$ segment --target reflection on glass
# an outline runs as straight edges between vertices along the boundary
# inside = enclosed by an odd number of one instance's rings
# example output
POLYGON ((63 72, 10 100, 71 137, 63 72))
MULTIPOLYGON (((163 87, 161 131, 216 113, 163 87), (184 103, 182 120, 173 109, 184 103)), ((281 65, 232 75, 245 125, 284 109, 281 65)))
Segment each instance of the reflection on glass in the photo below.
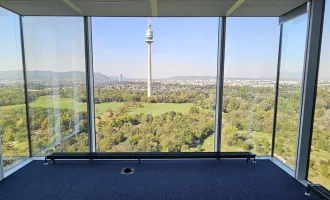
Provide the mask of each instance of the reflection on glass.
POLYGON ((297 140, 299 117, 302 82, 302 76, 304 65, 305 50, 307 31, 307 24, 308 18, 307 13, 283 24, 281 60, 280 67, 279 92, 278 97, 276 130, 275 141, 274 156, 293 170, 295 165, 297 140))
POLYGON ((222 122, 221 151, 250 151, 259 155, 270 155, 273 126, 274 105, 275 95, 275 88, 277 66, 278 44, 279 33, 278 18, 227 18, 226 39, 226 53, 224 75, 223 117, 222 122))
POLYGON ((1 26, 0 49, 1 60, 0 67, 0 139, 2 148, 4 169, 6 171, 11 167, 29 157, 28 140, 27 136, 28 132, 26 126, 26 113, 24 89, 24 82, 22 68, 21 41, 20 39, 19 16, 0 7, 0 22, 1 26))
POLYGON ((83 18, 79 17, 23 17, 27 77, 31 136, 32 144, 32 152, 34 156, 47 154, 49 152, 56 151, 75 152, 77 151, 84 152, 88 151, 88 146, 86 130, 87 129, 85 73, 84 36, 83 18))
POLYGON ((214 117, 216 85, 218 30, 218 18, 152 18, 150 26, 148 26, 148 18, 92 18, 93 34, 94 67, 95 75, 94 79, 97 141, 97 150, 103 152, 118 152, 133 151, 144 152, 148 151, 161 152, 177 152, 214 151, 213 140, 215 121, 214 117), (150 97, 147 96, 148 84, 148 42, 151 46, 152 76, 152 93, 150 97), (153 31, 153 44, 151 42, 150 31, 147 31, 148 27, 153 31))
POLYGON ((330 50, 329 46, 330 42, 330 3, 329 0, 326 4, 323 31, 322 46, 320 62, 319 71, 317 94, 315 107, 313 132, 312 143, 309 166, 309 170, 308 179, 314 183, 321 184, 329 189, 330 189, 330 121, 330 55, 330 50))

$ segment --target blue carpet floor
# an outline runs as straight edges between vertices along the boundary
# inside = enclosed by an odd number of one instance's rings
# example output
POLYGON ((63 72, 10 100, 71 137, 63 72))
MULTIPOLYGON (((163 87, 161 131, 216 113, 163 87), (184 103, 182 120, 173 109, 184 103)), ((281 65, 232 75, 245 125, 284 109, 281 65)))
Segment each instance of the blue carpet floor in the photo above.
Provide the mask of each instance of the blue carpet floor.
POLYGON ((59 161, 55 164, 43 165, 43 161, 34 161, 0 182, 0 200, 21 200, 25 199, 38 200, 73 200, 77 199, 96 200, 106 199, 110 200, 123 199, 127 200, 132 199, 191 199, 246 200, 306 200, 317 199, 313 197, 304 196, 305 187, 283 171, 269 160, 260 160, 255 164, 251 162, 247 164, 244 160, 225 160, 217 161, 213 160, 181 161, 175 160, 171 161, 142 161, 140 165, 135 161, 59 161), (130 175, 124 175, 120 174, 122 167, 135 167, 134 173, 130 175))

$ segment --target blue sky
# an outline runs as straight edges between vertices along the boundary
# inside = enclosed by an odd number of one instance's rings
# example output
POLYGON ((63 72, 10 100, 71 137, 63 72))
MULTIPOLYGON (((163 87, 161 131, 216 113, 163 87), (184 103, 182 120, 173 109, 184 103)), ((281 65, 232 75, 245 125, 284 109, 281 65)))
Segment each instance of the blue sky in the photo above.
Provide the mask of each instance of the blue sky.
MULTIPOLYGON (((216 75, 217 58, 218 18, 152 18, 151 21, 154 34, 154 42, 152 45, 152 63, 153 77, 158 78, 174 76, 191 75, 216 75)), ((147 30, 148 18, 93 18, 92 22, 93 28, 94 69, 96 71, 111 75, 118 75, 122 73, 125 77, 147 78, 147 45, 145 42, 145 31, 147 30)))
POLYGON ((244 77, 248 78, 267 77, 276 78, 277 60, 279 41, 279 31, 278 18, 227 18, 226 39, 226 47, 225 68, 224 72, 226 77, 244 77))
POLYGON ((323 33, 322 42, 321 55, 319 73, 319 80, 322 79, 330 79, 330 1, 328 0, 326 2, 325 14, 324 21, 323 33))
MULTIPOLYGON (((216 76, 218 36, 218 18, 151 18, 152 28, 154 32, 154 42, 152 46, 152 60, 153 78, 163 78, 173 76, 216 76)), ((75 17, 24 17, 23 22, 26 53, 27 70, 84 71, 83 19, 75 17)), ((94 71, 111 76, 122 74, 126 77, 135 78, 147 78, 147 45, 144 41, 148 18, 112 18, 98 17, 92 19, 93 29, 94 71)), ((278 18, 240 18, 227 18, 226 56, 225 63, 225 77, 232 77, 251 78, 266 77, 275 78, 276 74, 279 32, 278 18)), ((282 69, 281 73, 301 73, 303 63, 307 20, 307 16, 301 16, 286 24, 284 30, 282 69)), ((21 69, 20 55, 20 42, 17 16, 0 8, 0 21, 2 25, 1 37, 0 42, 7 48, 0 48, 0 52, 3 57, 0 67, 0 71, 21 69)), ((322 52, 320 74, 321 78, 330 78, 329 46, 323 45, 322 52)), ((326 15, 323 38, 324 44, 330 44, 330 28, 330 10, 326 15)), ((327 3, 327 11, 330 6, 327 3)))

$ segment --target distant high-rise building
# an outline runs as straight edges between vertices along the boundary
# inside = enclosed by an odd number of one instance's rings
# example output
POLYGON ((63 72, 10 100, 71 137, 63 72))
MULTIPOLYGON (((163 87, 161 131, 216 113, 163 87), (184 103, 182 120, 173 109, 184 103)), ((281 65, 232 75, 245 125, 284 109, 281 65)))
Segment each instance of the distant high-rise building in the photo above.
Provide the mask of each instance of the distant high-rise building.
POLYGON ((146 32, 146 37, 145 41, 148 45, 148 97, 151 97, 152 95, 152 79, 151 62, 151 43, 153 43, 153 31, 151 29, 151 24, 149 19, 148 28, 146 32))
POLYGON ((119 82, 122 82, 123 81, 123 77, 121 73, 119 76, 119 82))

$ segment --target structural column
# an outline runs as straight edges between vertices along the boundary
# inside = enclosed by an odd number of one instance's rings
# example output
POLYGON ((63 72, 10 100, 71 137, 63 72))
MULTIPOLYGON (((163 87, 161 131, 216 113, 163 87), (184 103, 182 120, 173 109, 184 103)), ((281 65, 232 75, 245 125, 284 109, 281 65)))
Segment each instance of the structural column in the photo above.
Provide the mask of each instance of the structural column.
POLYGON ((29 153, 29 157, 32 157, 32 143, 31 138, 30 119, 29 109, 28 92, 28 88, 26 67, 25 54, 24 38, 23 25, 23 17, 21 16, 19 17, 20 27, 20 35, 21 43, 22 61, 23 74, 24 84, 24 88, 25 102, 26 120, 27 131, 28 137, 29 153))
POLYGON ((295 174, 295 178, 304 181, 307 177, 309 165, 309 156, 311 145, 312 135, 313 129, 314 111, 317 89, 318 73, 322 38, 323 20, 324 16, 325 2, 324 0, 312 0, 309 13, 309 21, 308 38, 305 59, 305 65, 304 70, 302 95, 300 115, 299 128, 297 151, 295 174))
POLYGON ((275 87, 275 94, 274 109, 273 124, 272 141, 271 156, 274 157, 275 145, 276 128, 277 124, 277 109, 278 103, 279 85, 281 64, 282 46, 283 27, 283 24, 280 24, 280 32, 279 41, 278 56, 277 71, 275 87))
POLYGON ((217 86, 216 93, 216 112, 215 116, 216 120, 215 126, 214 145, 214 151, 216 152, 220 152, 221 150, 221 138, 222 122, 222 118, 223 96, 224 74, 225 49, 226 31, 226 17, 221 17, 223 18, 219 18, 218 33, 218 46, 217 67, 217 83, 216 88, 217 86))
POLYGON ((2 145, 1 136, 0 138, 0 182, 4 177, 4 173, 3 166, 4 168, 3 161, 2 149, 2 145))
POLYGON ((86 83, 87 101, 87 105, 88 127, 88 131, 89 151, 92 152, 96 152, 96 140, 95 121, 95 117, 94 96, 94 82, 93 63, 93 59, 92 38, 92 30, 91 17, 84 17, 84 25, 85 47, 85 53, 86 75, 86 83))

